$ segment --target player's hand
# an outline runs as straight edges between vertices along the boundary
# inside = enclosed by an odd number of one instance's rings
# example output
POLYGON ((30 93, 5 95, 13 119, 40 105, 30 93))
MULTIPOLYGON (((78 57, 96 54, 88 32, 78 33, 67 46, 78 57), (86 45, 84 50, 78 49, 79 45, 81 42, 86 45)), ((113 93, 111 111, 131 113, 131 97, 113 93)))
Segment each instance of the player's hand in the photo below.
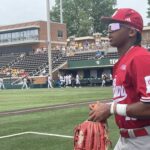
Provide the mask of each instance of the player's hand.
POLYGON ((89 116, 88 120, 91 121, 97 122, 104 121, 109 117, 110 117, 111 113, 110 115, 110 105, 108 104, 98 102, 94 104, 90 104, 89 107, 90 109, 89 116))

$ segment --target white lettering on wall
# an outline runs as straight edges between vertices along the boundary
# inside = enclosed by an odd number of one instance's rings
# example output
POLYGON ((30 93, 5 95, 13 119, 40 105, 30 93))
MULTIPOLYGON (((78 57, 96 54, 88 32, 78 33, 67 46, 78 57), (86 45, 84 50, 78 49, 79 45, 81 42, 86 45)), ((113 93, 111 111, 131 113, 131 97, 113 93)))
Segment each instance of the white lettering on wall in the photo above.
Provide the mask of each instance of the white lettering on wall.
POLYGON ((119 60, 117 59, 110 59, 110 64, 113 65, 119 60))

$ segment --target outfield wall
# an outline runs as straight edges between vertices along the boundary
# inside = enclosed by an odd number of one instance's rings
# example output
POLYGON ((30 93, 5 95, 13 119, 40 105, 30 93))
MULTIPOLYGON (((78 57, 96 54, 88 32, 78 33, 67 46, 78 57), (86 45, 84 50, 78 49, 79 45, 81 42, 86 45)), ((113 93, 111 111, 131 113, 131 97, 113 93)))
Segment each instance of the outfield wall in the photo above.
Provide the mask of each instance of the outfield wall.
POLYGON ((97 68, 101 67, 100 68, 104 67, 113 66, 118 60, 118 58, 101 58, 103 59, 88 60, 83 60, 73 61, 69 60, 68 63, 68 67, 69 69, 82 68, 86 68, 99 67, 97 68))

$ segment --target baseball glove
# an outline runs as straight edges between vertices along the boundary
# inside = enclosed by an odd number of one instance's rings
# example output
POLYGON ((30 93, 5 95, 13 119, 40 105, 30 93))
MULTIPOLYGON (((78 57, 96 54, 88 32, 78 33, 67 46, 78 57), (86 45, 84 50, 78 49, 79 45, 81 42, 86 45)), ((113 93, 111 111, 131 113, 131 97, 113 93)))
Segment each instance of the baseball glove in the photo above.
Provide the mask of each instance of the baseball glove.
POLYGON ((105 123, 100 122, 84 121, 84 122, 76 126, 74 130, 74 150, 106 150, 108 149, 108 145, 111 144, 111 143, 108 137, 108 131, 107 124, 105 123))

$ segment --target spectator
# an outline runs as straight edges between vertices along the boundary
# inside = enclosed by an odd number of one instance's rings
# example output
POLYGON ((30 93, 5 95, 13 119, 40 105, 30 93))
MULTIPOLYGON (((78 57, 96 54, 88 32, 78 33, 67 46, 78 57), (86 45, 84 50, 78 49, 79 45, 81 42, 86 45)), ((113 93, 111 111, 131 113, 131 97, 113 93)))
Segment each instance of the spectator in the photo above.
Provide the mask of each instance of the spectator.
POLYGON ((95 57, 96 59, 100 59, 104 57, 104 52, 102 52, 98 50, 96 53, 95 57))
POLYGON ((46 71, 45 67, 42 71, 42 75, 45 76, 46 75, 46 71))
POLYGON ((66 55, 66 50, 65 46, 62 46, 62 56, 65 57, 66 55))
POLYGON ((96 50, 95 58, 98 59, 100 58, 102 54, 101 53, 99 50, 97 52, 96 50))

